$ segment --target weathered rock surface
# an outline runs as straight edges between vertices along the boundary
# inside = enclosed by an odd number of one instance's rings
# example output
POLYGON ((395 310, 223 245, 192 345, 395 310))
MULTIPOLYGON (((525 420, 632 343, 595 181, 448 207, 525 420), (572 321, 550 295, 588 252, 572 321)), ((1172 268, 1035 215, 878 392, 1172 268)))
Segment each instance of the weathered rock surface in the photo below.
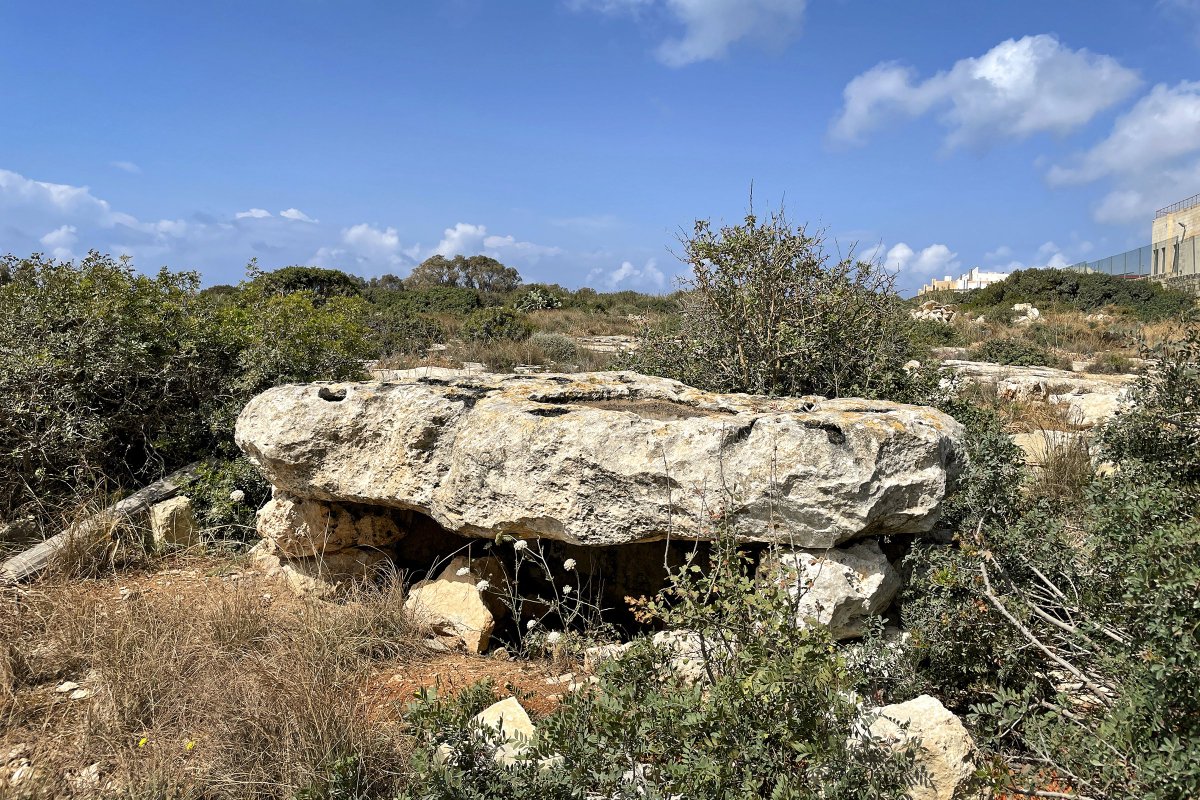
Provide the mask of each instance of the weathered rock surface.
POLYGON ((251 551, 251 559, 270 576, 282 579, 295 594, 321 598, 332 597, 355 584, 375 579, 394 565, 389 553, 375 549, 351 547, 310 557, 291 557, 279 551, 271 539, 265 539, 251 551))
MULTIPOLYGON (((522 765, 528 760, 527 752, 536 733, 536 729, 526 711, 515 697, 509 697, 488 707, 474 717, 472 721, 478 730, 490 728, 498 732, 499 743, 492 758, 500 766, 506 768, 522 765)), ((435 757, 438 762, 443 764, 457 761, 458 752, 450 744, 442 744, 437 749, 435 757)), ((561 762, 562 758, 557 756, 542 760, 541 766, 547 766, 554 761, 561 762)))
POLYGON ((817 624, 827 626, 835 639, 853 638, 864 634, 866 618, 880 614, 891 602, 901 585, 900 578, 875 541, 867 541, 847 548, 824 551, 785 550, 767 555, 760 564, 758 574, 760 580, 786 587, 788 594, 796 601, 798 625, 817 624))
POLYGON ((402 383, 373 382, 282 386, 259 395, 241 412, 236 442, 281 493, 326 503, 353 503, 419 511, 454 533, 491 538, 500 532, 599 546, 672 538, 711 538, 716 532, 706 523, 723 508, 733 533, 747 540, 788 542, 807 547, 827 547, 868 534, 929 531, 937 520, 948 483, 960 463, 962 427, 948 416, 929 408, 861 399, 771 398, 706 393, 673 381, 625 372, 534 376, 406 377, 402 383))
POLYGON ((999 395, 1005 399, 1025 401, 1038 401, 1067 406, 1079 425, 1092 426, 1111 418, 1127 403, 1130 385, 1137 379, 1135 375, 1122 375, 1077 373, 1046 367, 1000 365, 993 363, 956 360, 943 361, 943 368, 964 382, 994 385, 999 395))
POLYGON ((318 502, 290 495, 285 492, 275 492, 273 498, 257 513, 257 527, 261 536, 272 541, 280 552, 289 557, 300 558, 333 553, 350 547, 385 548, 398 542, 404 535, 394 519, 385 513, 378 513, 368 508, 348 506, 344 504, 318 502))
POLYGON ((912 700, 875 709, 879 716, 869 728, 872 737, 901 748, 911 739, 921 739, 916 761, 925 771, 928 785, 914 785, 909 788, 908 796, 914 800, 953 800, 961 796, 959 788, 966 785, 974 773, 976 748, 973 739, 959 719, 936 699, 928 695, 922 695, 912 700))
POLYGON ((925 301, 915 309, 910 311, 910 317, 919 320, 930 320, 948 324, 954 321, 959 311, 953 306, 945 305, 935 301, 925 301))
POLYGON ((431 628, 437 636, 459 641, 469 652, 482 653, 487 649, 496 620, 505 616, 508 610, 503 601, 507 586, 503 567, 497 559, 488 557, 471 560, 465 557, 456 557, 435 580, 420 581, 412 585, 404 607, 411 612, 416 623, 431 628))
POLYGON ((185 496, 178 496, 150 506, 149 513, 150 539, 147 543, 151 550, 157 551, 167 547, 190 547, 200 543, 191 500, 185 496))
POLYGON ((474 718, 479 725, 490 727, 499 731, 504 740, 504 744, 497 748, 494 758, 501 766, 507 767, 518 763, 534 737, 536 730, 528 714, 515 697, 509 697, 486 708, 474 718))

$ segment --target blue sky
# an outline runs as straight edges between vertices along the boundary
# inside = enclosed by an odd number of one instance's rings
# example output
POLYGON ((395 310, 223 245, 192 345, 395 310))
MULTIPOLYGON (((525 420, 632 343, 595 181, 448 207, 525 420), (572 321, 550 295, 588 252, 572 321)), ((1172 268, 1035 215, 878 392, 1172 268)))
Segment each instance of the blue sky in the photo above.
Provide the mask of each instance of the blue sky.
POLYGON ((139 269, 198 269, 208 284, 237 281, 252 256, 265 268, 314 263, 368 276, 405 273, 430 253, 488 253, 519 269, 526 279, 610 289, 668 290, 681 266, 670 253, 678 233, 699 217, 736 222, 745 210, 751 184, 760 210, 785 202, 792 220, 826 232, 831 251, 853 245, 899 270, 903 287, 967 268, 1071 263, 1147 244, 1153 209, 1200 191, 1200 0, 976 3, 827 0, 425 0, 160 3, 0 3, 0 108, 0 251, 78 257, 90 248, 132 256, 139 269))

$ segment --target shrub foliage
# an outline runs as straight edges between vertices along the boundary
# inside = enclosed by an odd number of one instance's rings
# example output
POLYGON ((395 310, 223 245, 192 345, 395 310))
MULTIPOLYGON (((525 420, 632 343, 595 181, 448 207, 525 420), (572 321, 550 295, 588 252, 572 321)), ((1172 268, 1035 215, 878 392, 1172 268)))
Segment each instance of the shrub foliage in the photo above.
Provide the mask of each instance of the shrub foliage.
POLYGON ((693 270, 684 283, 683 310, 676 324, 650 332, 629 365, 634 368, 714 391, 778 395, 900 395, 907 378, 901 367, 911 357, 905 336, 908 318, 893 290, 894 276, 875 265, 849 257, 833 263, 824 251, 822 237, 792 226, 781 209, 763 220, 749 212, 742 224, 715 228, 707 220, 696 221, 692 236, 682 239, 682 258, 693 270))

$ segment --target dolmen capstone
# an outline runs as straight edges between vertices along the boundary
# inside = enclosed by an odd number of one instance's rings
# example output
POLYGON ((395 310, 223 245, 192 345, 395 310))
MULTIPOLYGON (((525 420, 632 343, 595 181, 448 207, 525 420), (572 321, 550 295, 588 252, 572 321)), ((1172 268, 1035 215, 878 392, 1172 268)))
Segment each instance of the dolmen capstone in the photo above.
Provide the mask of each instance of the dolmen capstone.
POLYGON ((284 385, 252 398, 237 420, 236 442, 274 487, 273 499, 259 514, 259 533, 294 558, 391 543, 405 533, 372 509, 417 511, 459 535, 492 538, 500 532, 599 547, 672 538, 709 540, 727 532, 741 539, 808 548, 827 548, 869 535, 926 532, 935 524, 949 483, 960 466, 962 427, 950 417, 931 408, 863 399, 783 398, 707 393, 670 380, 626 372, 525 375, 429 373, 413 369, 390 381, 284 385))
POLYGON ((722 523, 741 540, 823 549, 867 535, 921 533, 934 527, 948 485, 962 462, 960 424, 934 409, 865 399, 775 398, 708 393, 674 381, 628 372, 523 375, 491 374, 439 377, 417 368, 400 380, 277 386, 250 400, 239 417, 235 441, 274 487, 274 498, 259 516, 259 533, 277 541, 289 555, 317 554, 357 546, 378 546, 404 533, 363 509, 416 510, 459 535, 537 537, 599 547, 665 539, 715 539, 722 523))

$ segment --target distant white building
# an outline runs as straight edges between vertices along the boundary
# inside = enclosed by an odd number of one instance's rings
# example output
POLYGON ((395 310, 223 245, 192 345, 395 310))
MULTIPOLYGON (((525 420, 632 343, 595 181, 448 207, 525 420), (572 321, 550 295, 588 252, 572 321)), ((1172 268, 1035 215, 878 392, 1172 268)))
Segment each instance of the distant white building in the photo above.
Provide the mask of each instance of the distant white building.
POLYGON ((961 292, 973 289, 979 289, 1007 279, 1011 273, 985 271, 978 267, 974 267, 957 278, 947 276, 942 280, 934 279, 919 290, 918 294, 922 295, 930 292, 947 291, 961 292))

